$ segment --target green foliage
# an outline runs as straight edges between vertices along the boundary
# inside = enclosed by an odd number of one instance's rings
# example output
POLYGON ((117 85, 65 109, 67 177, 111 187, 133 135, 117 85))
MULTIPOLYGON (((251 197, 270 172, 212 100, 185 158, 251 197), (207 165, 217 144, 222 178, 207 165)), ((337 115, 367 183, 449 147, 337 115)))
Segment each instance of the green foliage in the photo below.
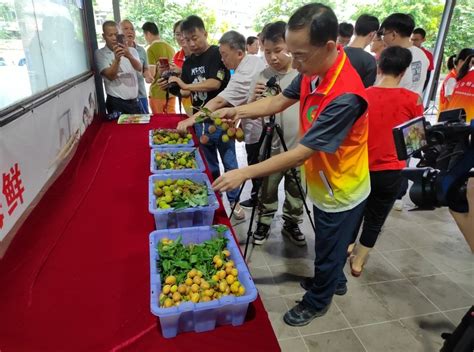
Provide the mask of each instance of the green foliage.
POLYGON ((144 22, 150 21, 156 23, 159 28, 161 38, 172 45, 174 44, 173 29, 174 23, 187 17, 192 14, 200 16, 204 22, 211 40, 218 29, 216 25, 216 20, 215 13, 201 5, 198 0, 191 0, 183 5, 170 0, 124 0, 123 7, 122 18, 130 20, 135 26, 137 30, 137 38, 140 43, 144 45, 144 40, 140 33, 140 29, 144 22))
POLYGON ((446 59, 450 56, 458 53, 463 48, 470 48, 474 47, 474 3, 470 0, 457 0, 450 29, 447 36, 444 49, 446 59))
MULTIPOLYGON (((260 32, 265 24, 273 22, 280 20, 287 22, 292 13, 296 11, 300 7, 309 3, 307 0, 276 0, 272 1, 258 12, 261 13, 257 16, 254 22, 254 28, 256 32, 260 32)), ((334 2, 331 0, 321 0, 320 2, 334 8, 334 2)))
MULTIPOLYGON (((358 5, 356 13, 351 17, 355 21, 362 13, 366 13, 377 16, 381 22, 389 15, 396 12, 407 13, 413 15, 415 19, 416 27, 421 27, 425 29, 427 33, 427 37, 424 46, 428 48, 434 48, 441 21, 441 17, 444 9, 444 1, 440 0, 402 0, 395 3, 391 0, 381 0, 375 5, 358 5)), ((472 34, 474 33, 474 3, 470 0, 458 0, 455 8, 453 17, 445 45, 445 57, 458 52, 461 48, 474 46, 474 38, 472 34)))
MULTIPOLYGON (((163 242, 159 242, 157 248, 159 256, 157 267, 162 277, 163 283, 165 278, 171 275, 176 276, 177 282, 180 283, 184 281, 188 272, 194 268, 202 272, 204 277, 207 281, 211 280, 212 276, 216 274, 217 270, 214 266, 213 257, 221 254, 226 247, 228 239, 220 235, 223 232, 215 228, 217 235, 211 239, 198 244, 183 245, 181 236, 171 243, 164 244, 163 242)), ((224 232, 228 229, 226 226, 224 232)))

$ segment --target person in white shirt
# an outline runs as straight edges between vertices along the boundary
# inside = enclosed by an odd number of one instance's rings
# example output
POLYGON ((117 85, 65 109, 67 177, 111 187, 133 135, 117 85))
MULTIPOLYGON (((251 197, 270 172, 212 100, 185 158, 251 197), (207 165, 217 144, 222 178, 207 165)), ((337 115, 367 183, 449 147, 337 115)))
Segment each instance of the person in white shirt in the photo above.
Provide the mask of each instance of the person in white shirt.
POLYGON ((412 91, 418 94, 422 97, 424 85, 429 67, 429 61, 425 53, 419 48, 413 45, 410 39, 412 33, 415 27, 415 23, 413 18, 410 14, 394 13, 387 17, 380 26, 383 40, 387 46, 400 46, 409 49, 412 54, 412 61, 401 80, 399 86, 412 91))
MULTIPOLYGON (((223 35, 219 41, 219 50, 223 62, 227 69, 234 70, 234 74, 232 75, 226 88, 215 97, 206 103, 204 106, 212 112, 224 107, 237 106, 246 104, 250 95, 250 86, 254 76, 263 70, 265 66, 260 58, 254 55, 246 55, 246 40, 243 35, 235 31, 228 31, 223 35)), ((183 121, 178 124, 178 129, 185 131, 195 123, 196 117, 202 113, 198 112, 191 117, 183 121)), ((240 220, 244 218, 245 214, 242 208, 237 204, 234 211, 234 215, 236 219, 240 220)), ((219 148, 219 141, 215 148, 219 148)), ((232 145, 234 149, 235 156, 235 146, 232 145)))
POLYGON ((98 70, 103 78, 107 95, 106 106, 109 116, 116 116, 112 113, 140 114, 142 110, 138 101, 138 85, 137 72, 142 72, 142 67, 137 50, 127 46, 124 41, 120 43, 118 39, 119 32, 117 24, 113 21, 106 21, 103 25, 103 35, 106 45, 102 48, 95 51, 95 59, 98 70))

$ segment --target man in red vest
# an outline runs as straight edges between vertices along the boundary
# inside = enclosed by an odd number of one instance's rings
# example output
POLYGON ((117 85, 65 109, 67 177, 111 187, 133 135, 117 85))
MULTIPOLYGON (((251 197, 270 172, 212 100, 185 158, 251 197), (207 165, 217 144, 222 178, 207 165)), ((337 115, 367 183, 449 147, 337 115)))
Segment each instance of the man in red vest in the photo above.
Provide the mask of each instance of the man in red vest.
POLYGON ((370 192, 367 140, 368 135, 367 102, 364 87, 360 78, 347 57, 342 47, 337 45, 338 23, 334 12, 327 6, 317 3, 311 3, 298 9, 289 20, 286 35, 287 46, 293 57, 293 65, 300 73, 288 87, 279 95, 262 99, 247 105, 216 111, 221 117, 229 119, 253 118, 275 114, 300 101, 300 122, 302 139, 295 148, 252 166, 228 172, 216 180, 213 185, 215 190, 225 191, 237 187, 247 179, 264 177, 277 172, 302 165, 302 174, 308 187, 308 196, 312 200, 316 227, 315 248, 316 253, 314 277, 303 280, 301 284, 307 291, 301 302, 285 314, 284 320, 288 325, 303 326, 327 312, 334 294, 343 295, 347 292, 346 279, 342 270, 346 261, 347 247, 362 215, 366 199, 370 192))

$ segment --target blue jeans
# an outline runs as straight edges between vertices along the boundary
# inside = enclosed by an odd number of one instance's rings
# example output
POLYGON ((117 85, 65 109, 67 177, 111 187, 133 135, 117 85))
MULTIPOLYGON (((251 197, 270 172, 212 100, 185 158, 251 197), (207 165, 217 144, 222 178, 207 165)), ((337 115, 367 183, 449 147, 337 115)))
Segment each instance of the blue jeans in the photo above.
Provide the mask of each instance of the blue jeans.
MULTIPOLYGON (((209 124, 205 123, 204 126, 206 134, 209 136, 209 141, 206 145, 200 143, 200 147, 205 157, 214 180, 218 178, 220 175, 219 163, 217 153, 218 151, 223 163, 225 172, 235 169, 238 169, 235 147, 235 143, 233 139, 230 139, 229 142, 225 143, 221 139, 223 132, 219 127, 213 134, 209 134, 208 131, 209 124)), ((239 200, 237 198, 239 192, 239 188, 227 192, 227 198, 231 204, 239 200)), ((203 133, 203 123, 194 125, 198 139, 203 133)))
POLYGON ((334 213, 329 213, 321 210, 313 206, 314 217, 316 230, 315 239, 315 248, 316 258, 314 262, 315 269, 314 274, 314 282, 311 288, 303 297, 303 302, 309 306, 319 310, 325 308, 331 301, 337 286, 345 285, 347 280, 344 274, 343 269, 347 259, 347 248, 351 241, 355 230, 359 226, 362 215, 365 208, 366 199, 360 204, 351 210, 334 213))
POLYGON ((148 114, 149 113, 148 104, 148 98, 146 97, 140 97, 138 98, 142 108, 144 114, 148 114))

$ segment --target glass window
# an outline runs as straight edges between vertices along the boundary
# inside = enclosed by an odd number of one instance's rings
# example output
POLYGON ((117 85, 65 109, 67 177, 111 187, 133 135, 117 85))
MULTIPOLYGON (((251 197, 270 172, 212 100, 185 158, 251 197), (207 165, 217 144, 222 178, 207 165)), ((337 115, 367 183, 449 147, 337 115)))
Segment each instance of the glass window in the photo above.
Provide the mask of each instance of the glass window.
POLYGON ((48 88, 89 70, 88 53, 84 38, 82 1, 60 0, 0 0, 0 81, 9 83, 0 85, 0 110, 34 94, 40 93, 48 88))

